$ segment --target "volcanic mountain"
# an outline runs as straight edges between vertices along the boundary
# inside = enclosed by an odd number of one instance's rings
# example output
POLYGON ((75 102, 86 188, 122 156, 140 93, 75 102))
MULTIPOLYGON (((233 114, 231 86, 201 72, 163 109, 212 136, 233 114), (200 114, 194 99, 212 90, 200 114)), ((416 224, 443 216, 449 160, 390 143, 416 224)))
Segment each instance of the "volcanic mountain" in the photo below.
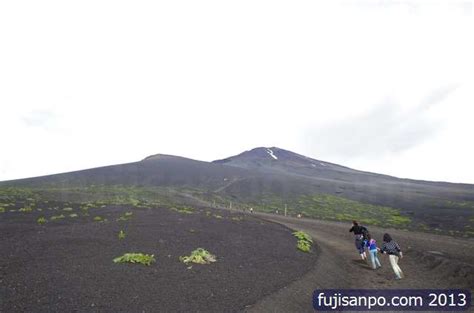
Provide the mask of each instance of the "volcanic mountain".
POLYGON ((474 185, 402 179, 390 176, 361 171, 324 161, 310 158, 293 152, 275 147, 259 147, 228 158, 211 162, 198 161, 176 156, 160 154, 150 156, 138 162, 109 166, 53 175, 10 181, 1 182, 0 186, 11 186, 37 188, 84 188, 90 186, 132 186, 136 188, 155 188, 162 191, 165 187, 168 194, 185 196, 188 200, 192 198, 199 202, 227 206, 232 202, 235 207, 247 208, 251 207, 264 211, 282 210, 286 205, 290 214, 300 213, 309 217, 340 220, 361 219, 370 224, 383 225, 441 231, 450 231, 455 234, 472 236, 472 211, 474 207, 474 185))

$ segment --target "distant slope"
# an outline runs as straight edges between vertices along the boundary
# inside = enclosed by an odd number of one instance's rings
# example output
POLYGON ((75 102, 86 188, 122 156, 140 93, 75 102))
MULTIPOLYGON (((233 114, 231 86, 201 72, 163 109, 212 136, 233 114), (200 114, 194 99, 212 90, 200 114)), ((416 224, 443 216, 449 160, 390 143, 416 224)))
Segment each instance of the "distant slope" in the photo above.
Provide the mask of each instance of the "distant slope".
POLYGON ((147 186, 182 186, 211 188, 218 188, 226 179, 233 179, 250 176, 251 172, 249 170, 243 169, 205 162, 174 156, 158 154, 146 158, 142 161, 96 168, 59 174, 2 182, 0 184, 6 185, 23 186, 40 186, 51 185, 67 187, 95 185, 124 185, 147 186))
POLYGON ((194 196, 202 201, 228 203, 232 201, 237 204, 252 206, 264 210, 270 210, 287 205, 291 212, 305 212, 308 216, 348 220, 364 215, 366 223, 392 224, 391 220, 380 221, 395 214, 391 207, 403 215, 393 220, 394 226, 406 225, 409 219, 410 225, 428 229, 453 229, 474 234, 474 185, 419 181, 360 171, 328 162, 310 158, 290 151, 274 147, 269 148, 259 147, 225 159, 208 162, 198 161, 176 156, 159 154, 147 157, 142 161, 59 174, 11 181, 0 182, 0 186, 53 187, 69 188, 96 185, 115 185, 143 187, 171 187, 177 190, 185 187, 186 196, 194 196), (194 194, 189 193, 190 188, 198 191, 194 194))

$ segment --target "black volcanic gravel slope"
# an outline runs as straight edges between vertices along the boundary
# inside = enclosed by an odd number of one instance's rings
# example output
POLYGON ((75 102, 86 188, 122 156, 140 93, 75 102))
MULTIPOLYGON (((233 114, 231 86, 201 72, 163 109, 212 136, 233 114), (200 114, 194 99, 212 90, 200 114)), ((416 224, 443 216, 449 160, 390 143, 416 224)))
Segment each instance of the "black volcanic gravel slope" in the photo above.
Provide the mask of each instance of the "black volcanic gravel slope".
POLYGON ((296 240, 289 229, 277 224, 266 222, 236 213, 205 209, 198 209, 192 214, 185 214, 164 208, 144 209, 132 209, 134 215, 129 221, 119 222, 115 220, 126 211, 131 211, 130 207, 109 206, 104 208, 90 210, 90 215, 71 218, 67 214, 64 220, 50 221, 43 226, 37 225, 36 220, 41 214, 48 217, 58 212, 45 210, 31 213, 7 212, 0 215, 0 295, 2 312, 230 312, 239 311, 301 277, 315 265, 317 253, 307 254, 296 250, 296 240), (191 268, 179 261, 179 256, 186 255, 198 247, 206 248, 217 256, 217 262, 209 265, 194 264, 191 268), (155 255, 157 262, 148 267, 138 264, 114 264, 112 259, 127 252, 141 252, 155 255), (108 219, 106 223, 92 222, 96 214, 108 219), (120 241, 117 236, 120 229, 125 230, 126 238, 120 241))

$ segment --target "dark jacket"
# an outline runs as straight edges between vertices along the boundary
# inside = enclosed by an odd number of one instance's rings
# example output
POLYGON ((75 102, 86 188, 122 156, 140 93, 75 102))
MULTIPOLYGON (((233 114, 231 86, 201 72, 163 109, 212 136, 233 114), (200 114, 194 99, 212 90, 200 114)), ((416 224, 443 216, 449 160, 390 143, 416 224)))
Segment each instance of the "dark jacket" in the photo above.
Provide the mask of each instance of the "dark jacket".
POLYGON ((352 226, 350 230, 348 231, 350 232, 354 232, 355 235, 363 235, 367 230, 367 228, 363 226, 357 225, 356 226, 352 226))
POLYGON ((399 256, 401 251, 400 247, 399 246, 396 242, 392 240, 393 241, 388 242, 384 242, 381 249, 379 250, 383 253, 386 253, 390 255, 395 255, 399 256))

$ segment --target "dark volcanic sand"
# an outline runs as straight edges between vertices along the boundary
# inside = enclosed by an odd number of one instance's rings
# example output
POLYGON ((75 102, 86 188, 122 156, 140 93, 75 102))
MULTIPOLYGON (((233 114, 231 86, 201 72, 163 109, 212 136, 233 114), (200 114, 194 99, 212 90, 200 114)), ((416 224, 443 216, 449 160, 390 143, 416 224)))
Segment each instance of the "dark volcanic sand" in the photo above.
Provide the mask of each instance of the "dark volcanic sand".
MULTIPOLYGON (((68 218, 71 212, 49 211, 27 213, 9 212, 0 214, 0 311, 5 312, 200 312, 226 312, 239 311, 303 276, 308 270, 313 269, 318 253, 305 254, 296 250, 296 240, 289 229, 279 225, 245 216, 243 221, 235 221, 230 218, 243 215, 220 211, 197 210, 195 214, 184 214, 162 208, 148 209, 133 209, 117 206, 91 210, 89 217, 68 218), (188 254, 198 247, 205 248, 217 256, 218 262, 208 265, 194 264, 191 269, 179 261, 179 256, 188 254), (138 264, 113 264, 112 259, 127 252, 141 252, 155 255, 157 262, 148 267, 138 264), (44 226, 37 225, 36 219, 43 215, 47 217, 63 213, 67 216, 64 220, 50 221, 44 226), (133 211, 132 220, 117 223, 116 218, 127 211, 133 211), (108 218, 108 223, 100 223, 91 221, 96 214, 108 218), (127 238, 121 241, 116 237, 120 228, 126 232, 127 238), (206 211, 221 215, 222 219, 206 215, 206 211)), ((76 207, 74 213, 82 214, 76 207)))

